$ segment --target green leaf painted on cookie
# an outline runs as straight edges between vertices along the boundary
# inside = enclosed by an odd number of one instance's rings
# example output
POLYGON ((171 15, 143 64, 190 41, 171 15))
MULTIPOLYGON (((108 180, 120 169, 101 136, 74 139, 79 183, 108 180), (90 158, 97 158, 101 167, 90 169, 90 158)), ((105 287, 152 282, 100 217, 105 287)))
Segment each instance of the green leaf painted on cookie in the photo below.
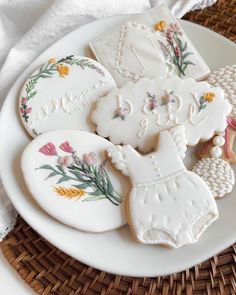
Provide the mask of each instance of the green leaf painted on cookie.
POLYGON ((70 173, 77 177, 79 179, 83 178, 82 177, 81 173, 78 171, 71 171, 70 169, 70 173))
POLYGON ((193 54, 192 52, 188 52, 184 54, 183 54, 182 58, 184 59, 189 56, 193 54))
POLYGON ((89 195, 95 196, 99 196, 103 195, 101 191, 99 189, 93 192, 89 192, 89 195))
POLYGON ((46 180, 54 176, 58 175, 59 174, 55 171, 51 172, 45 179, 46 180))
POLYGON ((184 61, 183 64, 188 65, 195 65, 193 62, 189 61, 184 61))
POLYGON ((187 48, 187 41, 186 41, 183 47, 182 51, 184 52, 187 48))
POLYGON ((71 179, 69 176, 64 176, 62 177, 58 180, 57 184, 67 181, 71 179))
POLYGON ((57 169, 63 174, 65 174, 65 172, 63 168, 61 167, 63 166, 57 165, 56 164, 57 169))
POLYGON ((52 166, 48 165, 43 165, 37 168, 36 169, 36 170, 41 169, 46 169, 55 171, 55 170, 52 166))
POLYGON ((85 189, 89 187, 89 184, 85 183, 83 183, 78 185, 74 185, 72 186, 80 189, 85 189))

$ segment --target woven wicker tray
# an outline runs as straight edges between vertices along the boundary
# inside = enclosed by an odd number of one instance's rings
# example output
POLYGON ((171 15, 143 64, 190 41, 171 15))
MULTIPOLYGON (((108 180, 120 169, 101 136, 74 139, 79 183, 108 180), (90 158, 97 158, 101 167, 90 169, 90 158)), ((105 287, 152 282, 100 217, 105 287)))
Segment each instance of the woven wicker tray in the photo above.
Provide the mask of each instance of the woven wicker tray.
MULTIPOLYGON (((227 249, 216 256, 203 263, 183 272, 169 276, 153 278, 135 278, 123 276, 117 276, 97 270, 73 259, 53 246, 29 227, 23 219, 19 217, 15 228, 5 239, 1 244, 3 253, 11 265, 26 282, 29 285, 39 294, 46 295, 53 294, 58 295, 103 294, 116 295, 120 294, 149 295, 166 295, 170 294, 174 295, 185 294, 189 295, 193 294, 220 295, 236 294, 236 244, 227 249)), ((207 9, 196 12, 192 12, 186 15, 185 19, 198 23, 215 31, 236 42, 236 0, 218 0, 217 4, 207 9)))

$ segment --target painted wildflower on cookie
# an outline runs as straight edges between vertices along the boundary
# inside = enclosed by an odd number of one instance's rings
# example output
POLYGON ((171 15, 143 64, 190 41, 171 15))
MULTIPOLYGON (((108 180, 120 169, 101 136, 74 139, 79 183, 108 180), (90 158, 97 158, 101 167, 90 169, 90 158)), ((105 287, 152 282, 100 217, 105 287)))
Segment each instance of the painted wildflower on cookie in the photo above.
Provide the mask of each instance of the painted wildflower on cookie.
POLYGON ((215 100, 216 95, 212 92, 205 92, 201 98, 200 97, 199 104, 200 104, 199 111, 200 111, 205 108, 206 108, 208 102, 209 103, 213 102, 214 98, 215 100))
POLYGON ((156 109, 158 105, 157 102, 156 95, 151 95, 148 91, 147 93, 148 99, 147 97, 146 102, 148 105, 148 109, 149 107, 150 111, 152 111, 156 109))
POLYGON ((22 97, 20 105, 20 113, 25 120, 27 122, 29 118, 29 114, 31 113, 32 109, 32 108, 27 106, 27 99, 26 97, 22 97))
POLYGON ((157 110, 158 110, 158 106, 163 106, 167 105, 172 102, 175 102, 174 91, 169 91, 171 92, 166 92, 166 94, 158 98, 157 98, 155 94, 151 94, 150 92, 147 92, 147 98, 145 99, 145 103, 143 107, 143 110, 145 113, 154 112, 157 110))
POLYGON ((162 104, 160 105, 166 105, 172 102, 175 102, 175 100, 173 96, 174 92, 175 91, 171 91, 171 92, 166 94, 161 97, 162 104))
POLYGON ((47 156, 53 156, 57 155, 57 153, 56 148, 54 144, 49 142, 50 143, 48 143, 39 149, 39 153, 40 152, 47 156))
POLYGON ((154 25, 154 31, 158 31, 163 37, 163 41, 159 41, 159 44, 168 65, 170 69, 176 68, 177 72, 180 77, 185 76, 186 69, 191 65, 193 66, 195 65, 190 59, 189 61, 189 56, 193 54, 193 52, 188 51, 188 45, 186 40, 185 43, 182 39, 183 34, 180 25, 176 23, 172 23, 167 26, 166 22, 163 20, 154 25))
POLYGON ((53 64, 57 63, 57 62, 56 58, 51 58, 48 60, 48 64, 53 64))
POLYGON ((69 67, 64 65, 57 65, 56 69, 57 69, 58 72, 60 77, 65 78, 65 76, 69 75, 69 67))
POLYGON ((72 147, 71 147, 69 142, 67 141, 63 143, 59 146, 61 150, 63 150, 65 152, 69 153, 73 153, 74 151, 72 147))
POLYGON ((123 119, 121 120, 125 120, 128 114, 128 109, 120 107, 118 107, 115 112, 113 119, 118 118, 123 119))
POLYGON ((163 31, 166 27, 166 22, 163 20, 159 22, 154 25, 155 32, 156 31, 163 31))
POLYGON ((36 169, 48 170, 50 172, 45 180, 54 177, 59 177, 56 183, 53 187, 53 191, 60 196, 71 199, 77 199, 83 197, 83 201, 97 201, 106 199, 116 206, 122 202, 122 198, 115 190, 105 167, 106 161, 99 163, 97 159, 96 154, 92 152, 84 153, 81 158, 73 148, 68 141, 66 141, 59 145, 59 149, 68 154, 65 156, 59 154, 59 152, 54 144, 50 142, 46 144, 39 149, 39 152, 47 156, 51 156, 58 157, 54 165, 50 165, 46 164, 36 169), (71 187, 59 186, 55 185, 68 182, 68 181, 72 182, 71 187), (90 195, 87 198, 86 195, 90 195))

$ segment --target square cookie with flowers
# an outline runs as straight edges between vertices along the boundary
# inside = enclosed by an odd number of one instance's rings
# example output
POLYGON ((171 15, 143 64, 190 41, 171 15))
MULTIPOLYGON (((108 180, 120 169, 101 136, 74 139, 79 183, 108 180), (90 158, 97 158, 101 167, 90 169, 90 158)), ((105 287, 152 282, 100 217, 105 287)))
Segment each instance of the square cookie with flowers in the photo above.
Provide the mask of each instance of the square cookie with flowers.
POLYGON ((209 68, 187 36, 180 24, 170 12, 166 5, 160 5, 140 16, 134 18, 119 26, 90 43, 90 46, 98 61, 102 64, 109 70, 119 87, 130 81, 135 81, 143 77, 154 78, 160 76, 166 77, 172 75, 177 75, 182 78, 192 78, 196 80, 201 80, 208 76, 210 72, 209 68))

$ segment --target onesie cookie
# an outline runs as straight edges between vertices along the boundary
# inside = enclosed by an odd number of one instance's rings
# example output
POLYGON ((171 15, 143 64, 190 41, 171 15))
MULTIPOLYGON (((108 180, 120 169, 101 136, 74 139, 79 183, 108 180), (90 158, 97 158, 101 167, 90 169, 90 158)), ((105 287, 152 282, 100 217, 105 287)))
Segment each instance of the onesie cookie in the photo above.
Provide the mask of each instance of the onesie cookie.
POLYGON ((64 58, 50 58, 47 63, 42 65, 28 78, 21 91, 19 99, 19 113, 24 126, 30 135, 33 137, 45 132, 60 129, 75 129, 89 131, 93 132, 96 128, 90 119, 90 114, 93 108, 95 102, 99 97, 104 95, 116 85, 108 71, 95 61, 86 57, 75 56, 71 55, 64 58))
POLYGON ((121 170, 123 174, 129 176, 132 183, 132 189, 129 195, 129 211, 131 228, 136 237, 141 243, 148 244, 164 244, 176 248, 196 242, 202 234, 218 217, 218 212, 216 204, 212 194, 205 182, 196 174, 187 170, 183 164, 186 148, 186 140, 183 126, 178 126, 168 130, 159 133, 158 147, 152 153, 145 155, 141 155, 134 149, 130 145, 126 146, 111 146, 108 150, 108 154, 111 158, 117 169, 121 170))
POLYGON ((130 81, 135 81, 143 77, 154 78, 161 76, 166 77, 172 75, 177 75, 182 78, 192 78, 196 80, 201 80, 208 76, 210 71, 207 65, 194 47, 181 26, 165 5, 159 5, 150 10, 145 14, 138 16, 119 26, 89 44, 98 61, 102 64, 109 70, 117 84, 120 87, 130 81))
POLYGON ((25 149, 22 155, 21 162, 21 167, 26 184, 33 197, 42 208, 52 216, 61 222, 80 230, 92 232, 102 232, 118 228, 126 223, 126 219, 124 215, 124 200, 129 190, 129 181, 113 167, 106 155, 106 149, 112 146, 110 142, 98 136, 88 132, 73 130, 58 130, 43 134, 35 138, 25 149))
POLYGON ((97 101, 96 108, 92 115, 92 120, 97 126, 97 133, 103 137, 109 137, 114 144, 129 144, 143 152, 148 152, 153 148, 156 136, 159 132, 166 130, 178 125, 183 125, 185 128, 187 144, 191 146, 195 145, 201 140, 206 140, 211 139, 215 132, 223 132, 227 125, 227 116, 231 111, 231 105, 224 98, 223 90, 218 87, 214 87, 206 82, 195 82, 192 78, 184 79, 175 76, 168 78, 158 78, 151 80, 147 78, 143 78, 135 83, 130 82, 121 88, 113 88, 108 94, 97 101))

